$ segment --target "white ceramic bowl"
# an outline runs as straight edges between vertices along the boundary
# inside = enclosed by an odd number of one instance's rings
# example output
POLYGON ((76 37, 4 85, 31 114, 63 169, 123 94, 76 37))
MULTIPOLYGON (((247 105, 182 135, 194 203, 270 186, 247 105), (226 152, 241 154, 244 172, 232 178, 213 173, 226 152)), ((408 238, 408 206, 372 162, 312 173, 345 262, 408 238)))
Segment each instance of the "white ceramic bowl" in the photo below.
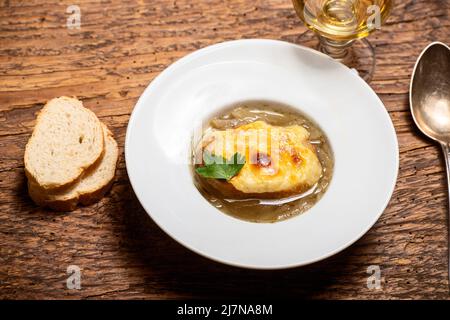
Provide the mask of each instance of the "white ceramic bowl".
POLYGON ((389 116, 379 98, 365 82, 345 66, 316 51, 289 43, 270 40, 238 40, 210 46, 190 54, 171 65, 148 86, 135 106, 128 125, 125 146, 126 163, 130 182, 141 204, 156 223, 170 236, 188 248, 202 255, 227 264, 249 268, 272 269, 305 265, 328 257, 346 248, 362 236, 378 219, 387 205, 395 185, 398 168, 398 146, 395 131, 389 116), (335 166, 332 181, 322 199, 304 214, 273 224, 244 222, 222 213, 207 202, 194 186, 188 164, 190 147, 194 126, 222 108, 236 102, 256 99, 280 102, 299 109, 319 124, 329 138, 334 152, 335 166))

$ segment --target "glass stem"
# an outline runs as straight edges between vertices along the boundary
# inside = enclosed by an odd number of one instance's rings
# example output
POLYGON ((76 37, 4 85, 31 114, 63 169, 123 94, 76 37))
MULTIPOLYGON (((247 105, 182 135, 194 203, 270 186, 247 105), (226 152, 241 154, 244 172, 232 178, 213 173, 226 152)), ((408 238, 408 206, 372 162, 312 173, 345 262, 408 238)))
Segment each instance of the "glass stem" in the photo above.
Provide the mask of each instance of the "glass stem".
POLYGON ((320 51, 341 62, 347 65, 351 63, 350 47, 353 43, 354 40, 343 41, 339 41, 333 40, 320 36, 319 37, 320 42, 319 49, 320 51))

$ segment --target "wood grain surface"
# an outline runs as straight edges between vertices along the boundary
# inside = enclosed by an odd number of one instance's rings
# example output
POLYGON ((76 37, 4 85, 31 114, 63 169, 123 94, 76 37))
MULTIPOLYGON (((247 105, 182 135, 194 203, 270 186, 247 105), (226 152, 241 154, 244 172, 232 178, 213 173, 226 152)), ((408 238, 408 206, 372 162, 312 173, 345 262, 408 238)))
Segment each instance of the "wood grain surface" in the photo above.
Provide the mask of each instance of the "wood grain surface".
POLYGON ((305 28, 295 14, 290 0, 224 0, 80 1, 33 0, 29 1, 0 0, 0 299, 76 299, 80 298, 145 299, 229 297, 368 299, 448 299, 447 250, 447 191, 443 159, 436 144, 422 136, 415 127, 409 112, 408 87, 414 62, 421 50, 434 39, 450 43, 450 8, 448 0, 398 0, 387 25, 369 37, 377 52, 377 69, 371 85, 386 105, 397 132, 400 149, 400 170, 394 194, 387 209, 373 228, 354 245, 330 259, 305 267, 281 271, 254 271, 225 266, 205 259, 179 245, 158 228, 141 207, 131 188, 124 163, 123 147, 128 118, 139 96, 150 82, 173 61, 201 47, 227 40, 246 38, 278 39, 308 45, 315 36, 305 28), (57 213, 44 210, 34 205, 27 195, 23 163, 24 147, 32 131, 36 113, 48 99, 63 95, 76 95, 111 128, 121 147, 121 158, 112 191, 99 203, 68 213, 57 213), (67 269, 68 265, 79 265, 82 272, 82 290, 66 289, 67 269), (67 7, 75 3, 81 7, 81 29, 70 30, 66 27, 67 7), (380 265, 382 278, 381 289, 371 290, 366 287, 369 265, 380 265))

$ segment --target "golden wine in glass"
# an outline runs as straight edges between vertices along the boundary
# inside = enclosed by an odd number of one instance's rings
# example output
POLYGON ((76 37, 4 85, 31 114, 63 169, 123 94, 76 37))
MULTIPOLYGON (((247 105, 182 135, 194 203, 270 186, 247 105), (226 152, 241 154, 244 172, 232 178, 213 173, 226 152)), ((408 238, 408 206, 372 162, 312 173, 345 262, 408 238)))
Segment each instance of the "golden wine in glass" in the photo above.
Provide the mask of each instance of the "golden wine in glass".
POLYGON ((340 61, 350 67, 355 68, 366 81, 370 81, 374 71, 375 61, 375 54, 372 47, 368 41, 364 38, 374 31, 380 28, 390 14, 393 4, 393 0, 293 0, 294 7, 301 20, 312 30, 319 35, 319 50, 340 61), (358 38, 363 40, 360 41, 359 58, 350 48, 358 38), (359 61, 357 59, 372 59, 369 61, 359 61), (364 63, 365 68, 361 67, 364 63))

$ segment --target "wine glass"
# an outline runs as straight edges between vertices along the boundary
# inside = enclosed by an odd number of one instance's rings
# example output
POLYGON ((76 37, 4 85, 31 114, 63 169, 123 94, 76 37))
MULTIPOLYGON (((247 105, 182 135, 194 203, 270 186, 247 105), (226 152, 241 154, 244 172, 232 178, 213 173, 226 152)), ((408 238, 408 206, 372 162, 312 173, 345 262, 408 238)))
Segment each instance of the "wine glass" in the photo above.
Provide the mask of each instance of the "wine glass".
POLYGON ((351 68, 356 69, 361 77, 368 82, 372 79, 375 67, 375 52, 370 42, 365 39, 372 32, 380 28, 389 15, 393 6, 393 0, 292 0, 297 14, 307 27, 314 31, 318 36, 319 40, 318 49, 322 52, 338 60, 351 68))

